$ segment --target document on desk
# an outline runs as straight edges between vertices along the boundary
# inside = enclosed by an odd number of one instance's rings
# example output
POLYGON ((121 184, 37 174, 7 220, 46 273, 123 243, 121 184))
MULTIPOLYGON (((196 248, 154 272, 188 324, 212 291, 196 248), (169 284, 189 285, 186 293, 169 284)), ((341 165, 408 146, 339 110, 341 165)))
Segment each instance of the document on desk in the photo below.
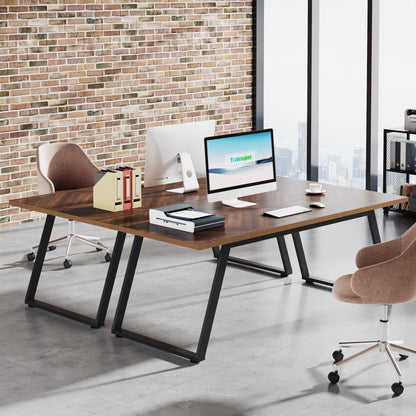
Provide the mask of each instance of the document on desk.
POLYGON ((302 213, 312 211, 312 209, 296 205, 297 206, 292 206, 273 210, 264 212, 263 215, 268 216, 279 218, 288 216, 302 213))

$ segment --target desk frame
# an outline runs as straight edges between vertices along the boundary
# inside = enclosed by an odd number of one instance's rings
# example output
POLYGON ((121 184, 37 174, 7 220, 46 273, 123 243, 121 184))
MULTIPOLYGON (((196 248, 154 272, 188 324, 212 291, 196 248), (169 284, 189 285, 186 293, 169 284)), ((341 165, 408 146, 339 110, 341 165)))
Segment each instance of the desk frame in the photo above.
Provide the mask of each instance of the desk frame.
POLYGON ((255 195, 249 198, 258 204, 258 208, 242 211, 230 211, 229 207, 215 206, 216 213, 226 216, 227 227, 193 234, 167 229, 149 224, 148 211, 151 207, 169 205, 181 202, 189 203, 199 210, 209 212, 213 207, 206 201, 203 181, 199 192, 181 195, 167 193, 165 185, 143 190, 143 207, 126 212, 107 212, 94 209, 92 202, 92 190, 88 188, 59 192, 9 201, 13 205, 47 214, 40 245, 27 291, 25 302, 30 306, 35 306, 90 325, 95 328, 103 325, 124 244, 126 234, 134 234, 134 240, 125 274, 112 329, 116 335, 132 339, 167 352, 189 359, 193 362, 201 362, 205 357, 227 264, 236 264, 258 269, 281 276, 288 276, 292 271, 284 237, 288 234, 292 236, 302 277, 306 283, 316 283, 331 286, 333 283, 310 275, 300 235, 302 231, 366 216, 374 244, 381 242, 374 210, 406 201, 407 197, 381 194, 375 192, 344 188, 328 184, 326 196, 310 196, 303 193, 309 182, 288 178, 278 178, 278 192, 255 195), (217 263, 196 351, 185 349, 141 334, 137 334, 122 327, 129 297, 144 237, 196 250, 212 249, 217 263), (35 297, 48 243, 56 216, 110 229, 118 232, 111 261, 109 265, 98 309, 94 319, 36 299, 35 297), (282 269, 229 256, 232 248, 276 237, 283 263, 282 269), (313 210, 304 214, 280 219, 267 218, 261 215, 263 210, 296 204, 308 206, 310 201, 325 199, 326 210, 313 210))
POLYGON ((40 300, 35 299, 37 289, 43 265, 55 219, 53 215, 47 215, 44 226, 37 254, 26 293, 25 302, 29 307, 37 307, 45 310, 89 325, 93 328, 100 328, 104 323, 108 308, 109 303, 123 248, 126 234, 118 231, 115 243, 110 264, 109 265, 97 312, 95 318, 80 314, 40 300))
POLYGON ((231 248, 273 238, 277 239, 285 268, 284 272, 288 272, 286 268, 289 259, 284 237, 287 233, 292 235, 303 279, 308 283, 317 283, 330 286, 334 283, 322 279, 310 276, 299 232, 323 226, 367 216, 373 243, 380 243, 380 236, 374 211, 367 212, 348 216, 342 218, 328 221, 315 225, 301 227, 285 232, 281 232, 224 245, 213 249, 217 264, 214 276, 196 351, 192 351, 151 337, 122 328, 128 301, 144 237, 135 236, 131 250, 127 267, 112 327, 112 333, 119 337, 124 337, 163 351, 188 359, 195 364, 205 359, 207 349, 227 264, 232 263, 282 274, 281 270, 273 267, 240 259, 229 256, 231 248))

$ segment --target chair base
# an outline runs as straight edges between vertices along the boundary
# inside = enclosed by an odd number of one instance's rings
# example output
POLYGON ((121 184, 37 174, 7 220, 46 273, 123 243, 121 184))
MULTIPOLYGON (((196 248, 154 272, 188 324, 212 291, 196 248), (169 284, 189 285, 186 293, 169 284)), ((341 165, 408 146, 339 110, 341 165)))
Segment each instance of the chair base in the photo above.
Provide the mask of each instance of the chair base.
POLYGON ((400 354, 399 362, 407 358, 409 354, 416 355, 416 350, 411 349, 404 346, 400 345, 403 341, 391 341, 387 339, 388 335, 388 325, 389 305, 383 305, 384 317, 380 319, 381 339, 374 341, 340 342, 340 349, 333 352, 334 364, 334 370, 328 374, 328 378, 331 383, 334 384, 338 383, 340 376, 339 372, 343 365, 354 360, 378 351, 386 354, 389 360, 393 366, 398 376, 398 381, 392 384, 391 388, 395 396, 398 396, 403 393, 404 389, 402 382, 402 377, 403 375, 397 362, 393 356, 392 349, 400 354), (341 347, 352 347, 363 346, 365 345, 369 345, 367 348, 345 359, 341 347))
MULTIPOLYGON (((98 251, 106 250, 105 259, 107 262, 111 261, 111 255, 107 246, 101 244, 98 237, 88 236, 81 235, 75 234, 75 222, 72 220, 68 220, 68 234, 64 236, 59 237, 49 241, 48 249, 51 251, 57 247, 53 243, 58 243, 65 240, 67 241, 67 245, 65 253, 65 259, 63 263, 65 268, 69 268, 72 266, 72 262, 70 261, 69 256, 70 249, 74 240, 78 241, 82 243, 96 248, 97 252, 98 251)), ((27 254, 27 259, 30 261, 34 260, 36 256, 35 251, 39 246, 37 245, 32 247, 32 251, 27 254)))

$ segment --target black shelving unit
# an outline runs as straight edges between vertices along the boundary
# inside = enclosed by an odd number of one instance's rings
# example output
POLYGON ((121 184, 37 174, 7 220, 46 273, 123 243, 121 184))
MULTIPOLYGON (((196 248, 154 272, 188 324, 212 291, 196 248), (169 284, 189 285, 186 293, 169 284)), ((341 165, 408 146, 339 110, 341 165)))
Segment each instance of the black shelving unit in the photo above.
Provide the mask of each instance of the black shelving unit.
MULTIPOLYGON (((416 132, 402 129, 384 129, 383 132, 383 192, 388 193, 387 185, 389 184, 393 186, 393 190, 398 193, 401 184, 409 183, 412 176, 416 185, 416 172, 411 172, 406 170, 396 169, 392 169, 390 166, 390 142, 398 140, 416 140, 416 132)), ((389 211, 399 212, 405 214, 405 215, 416 216, 416 212, 408 211, 392 206, 391 207, 383 208, 384 214, 387 215, 389 211)))

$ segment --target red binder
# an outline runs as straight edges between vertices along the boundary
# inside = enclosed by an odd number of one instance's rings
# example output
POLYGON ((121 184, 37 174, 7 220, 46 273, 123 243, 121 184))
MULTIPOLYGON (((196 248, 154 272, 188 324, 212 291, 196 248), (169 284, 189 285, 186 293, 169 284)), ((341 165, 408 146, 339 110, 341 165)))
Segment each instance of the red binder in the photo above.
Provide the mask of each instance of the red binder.
POLYGON ((131 169, 123 167, 121 167, 117 169, 123 171, 123 210, 131 209, 132 207, 132 202, 131 198, 132 192, 132 186, 131 169))

